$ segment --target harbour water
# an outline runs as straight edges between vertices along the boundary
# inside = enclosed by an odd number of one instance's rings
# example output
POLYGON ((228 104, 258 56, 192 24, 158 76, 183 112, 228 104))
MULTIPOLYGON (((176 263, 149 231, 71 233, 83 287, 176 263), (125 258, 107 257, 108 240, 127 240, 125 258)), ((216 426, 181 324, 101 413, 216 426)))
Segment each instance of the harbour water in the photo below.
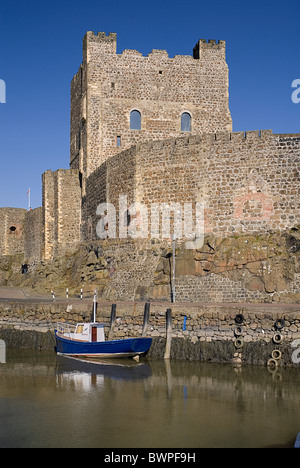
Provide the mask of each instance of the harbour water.
POLYGON ((105 362, 100 365, 88 364, 57 356, 52 352, 40 352, 21 350, 7 350, 6 363, 0 364, 0 447, 71 447, 126 448, 191 448, 214 447, 292 447, 300 427, 300 368, 281 369, 271 373, 267 368, 247 366, 239 368, 226 364, 144 360, 138 364, 133 361, 105 362))

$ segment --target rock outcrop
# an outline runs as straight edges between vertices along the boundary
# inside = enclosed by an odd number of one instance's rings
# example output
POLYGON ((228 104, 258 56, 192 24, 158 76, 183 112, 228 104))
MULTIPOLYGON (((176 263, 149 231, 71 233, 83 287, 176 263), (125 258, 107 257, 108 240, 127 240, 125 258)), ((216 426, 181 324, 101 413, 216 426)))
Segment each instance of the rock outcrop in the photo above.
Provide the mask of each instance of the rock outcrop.
MULTIPOLYGON (((184 245, 176 245, 176 275, 177 299, 182 301, 235 302, 275 302, 300 303, 300 227, 281 233, 275 232, 253 235, 244 235, 221 238, 210 235, 206 237, 203 247, 198 250, 187 250, 184 245), (219 292, 221 285, 226 293, 219 292)), ((49 291, 53 289, 58 293, 64 293, 67 287, 71 295, 77 293, 83 285, 85 293, 92 294, 95 288, 103 299, 112 300, 170 300, 171 294, 173 260, 170 245, 148 240, 127 242, 118 240, 106 241, 84 244, 76 252, 54 260, 29 266, 29 274, 21 275, 22 258, 18 257, 2 257, 0 264, 0 284, 33 288, 39 291, 49 291)))

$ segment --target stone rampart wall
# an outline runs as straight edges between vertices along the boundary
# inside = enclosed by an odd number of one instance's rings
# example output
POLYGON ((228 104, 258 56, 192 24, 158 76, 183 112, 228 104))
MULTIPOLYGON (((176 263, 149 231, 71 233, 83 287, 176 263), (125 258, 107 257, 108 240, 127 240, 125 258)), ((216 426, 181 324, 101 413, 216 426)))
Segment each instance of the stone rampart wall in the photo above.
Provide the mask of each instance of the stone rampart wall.
POLYGON ((43 259, 48 260, 67 251, 74 250, 80 241, 81 203, 81 189, 80 174, 76 169, 66 170, 60 169, 54 172, 49 170, 44 173, 42 178, 43 184, 43 251, 42 255, 43 259))
POLYGON ((27 210, 23 209, 6 207, 7 208, 0 208, 0 256, 13 255, 21 253, 24 253, 24 225, 25 217, 27 210))
POLYGON ((175 203, 200 202, 204 203, 205 234, 211 233, 224 237, 229 235, 282 230, 295 226, 300 218, 299 182, 300 135, 273 135, 271 131, 227 133, 206 135, 138 145, 137 151, 137 190, 139 201, 149 206, 154 203, 175 203))
MULTIPOLYGON (((120 194, 128 197, 128 207, 133 201, 143 203, 148 208, 148 237, 151 238, 151 210, 154 204, 159 204, 161 217, 164 204, 179 204, 183 215, 185 202, 193 205, 193 221, 195 225, 195 203, 204 203, 204 233, 224 237, 235 235, 282 231, 294 227, 300 218, 299 181, 300 135, 273 135, 272 131, 256 132, 220 133, 144 143, 125 151, 110 159, 87 179, 86 211, 83 217, 95 240, 95 230, 98 220, 96 214, 97 205, 105 200, 113 204, 118 212, 120 194)), ((158 236, 167 238, 161 228, 158 236)))
POLYGON ((25 236, 24 237, 24 257, 25 261, 35 262, 39 262, 41 260, 43 251, 43 211, 41 206, 35 209, 26 213, 24 229, 25 236))
MULTIPOLYGON (((91 175, 87 180, 86 185, 86 196, 84 200, 82 223, 83 240, 95 240, 99 238, 96 231, 97 225, 101 218, 101 214, 107 210, 102 209, 97 216, 97 210, 99 205, 108 202, 115 208, 116 228, 116 237, 120 237, 119 226, 120 226, 119 217, 119 195, 126 195, 129 206, 136 200, 135 186, 136 182, 136 148, 133 147, 108 160, 95 171, 91 175)), ((123 213, 122 223, 125 223, 125 213, 123 213)))

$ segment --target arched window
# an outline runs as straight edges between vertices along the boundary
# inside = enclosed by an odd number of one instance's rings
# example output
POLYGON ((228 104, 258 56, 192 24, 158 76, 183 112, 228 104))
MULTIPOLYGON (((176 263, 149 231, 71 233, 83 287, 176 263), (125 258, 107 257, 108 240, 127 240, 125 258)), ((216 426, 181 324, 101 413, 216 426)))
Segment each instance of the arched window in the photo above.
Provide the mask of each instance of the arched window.
POLYGON ((190 132, 191 130, 191 115, 187 112, 183 112, 181 116, 181 131, 185 131, 190 132))
POLYGON ((130 129, 136 130, 140 130, 141 128, 141 113, 137 110, 132 110, 130 114, 130 129))

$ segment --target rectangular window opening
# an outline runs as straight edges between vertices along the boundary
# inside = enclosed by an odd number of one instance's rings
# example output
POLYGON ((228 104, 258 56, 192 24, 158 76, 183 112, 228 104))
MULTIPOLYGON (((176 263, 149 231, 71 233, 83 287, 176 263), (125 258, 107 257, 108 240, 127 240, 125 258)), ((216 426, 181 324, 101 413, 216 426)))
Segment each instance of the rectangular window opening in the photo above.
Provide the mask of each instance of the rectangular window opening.
POLYGON ((117 136, 117 147, 121 147, 121 136, 117 136))

